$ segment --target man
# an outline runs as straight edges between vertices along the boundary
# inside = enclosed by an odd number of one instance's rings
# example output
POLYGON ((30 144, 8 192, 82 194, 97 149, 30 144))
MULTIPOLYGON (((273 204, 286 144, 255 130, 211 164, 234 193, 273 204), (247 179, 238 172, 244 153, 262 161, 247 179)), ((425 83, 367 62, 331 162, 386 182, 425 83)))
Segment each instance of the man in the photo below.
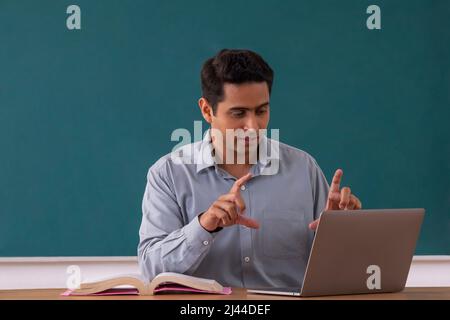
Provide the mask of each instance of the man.
POLYGON ((339 169, 335 172, 330 188, 316 161, 306 152, 281 143, 270 156, 258 152, 257 161, 251 162, 252 151, 249 141, 257 141, 257 150, 270 148, 277 142, 259 133, 261 129, 266 129, 269 121, 270 107, 270 95, 273 79, 273 72, 269 65, 256 53, 246 50, 224 50, 204 63, 201 73, 202 95, 198 102, 202 115, 211 127, 202 141, 182 147, 177 154, 188 154, 195 161, 175 161, 174 153, 164 156, 149 169, 146 188, 142 205, 143 213, 138 250, 140 270, 148 280, 162 272, 177 272, 216 280, 224 285, 242 287, 285 287, 301 285, 319 216, 324 209, 339 209, 348 210, 361 208, 361 203, 348 187, 339 188, 343 172, 339 169), (236 139, 230 141, 225 139, 227 130, 256 133, 256 139, 244 138, 244 152, 235 147, 236 139), (271 174, 264 174, 277 160, 278 164, 271 174), (245 161, 235 161, 239 153, 244 155, 245 161))

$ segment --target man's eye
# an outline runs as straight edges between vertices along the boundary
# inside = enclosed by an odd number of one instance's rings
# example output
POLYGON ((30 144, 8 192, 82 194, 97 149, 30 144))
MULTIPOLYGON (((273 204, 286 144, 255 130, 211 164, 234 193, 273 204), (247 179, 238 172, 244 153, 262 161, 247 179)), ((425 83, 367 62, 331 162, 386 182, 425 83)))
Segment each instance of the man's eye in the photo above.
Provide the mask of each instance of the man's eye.
POLYGON ((256 114, 257 113, 259 115, 263 114, 267 112, 267 109, 264 108, 264 109, 257 110, 256 114))
POLYGON ((231 115, 234 117, 241 117, 245 115, 245 112, 243 111, 235 111, 231 112, 231 115))

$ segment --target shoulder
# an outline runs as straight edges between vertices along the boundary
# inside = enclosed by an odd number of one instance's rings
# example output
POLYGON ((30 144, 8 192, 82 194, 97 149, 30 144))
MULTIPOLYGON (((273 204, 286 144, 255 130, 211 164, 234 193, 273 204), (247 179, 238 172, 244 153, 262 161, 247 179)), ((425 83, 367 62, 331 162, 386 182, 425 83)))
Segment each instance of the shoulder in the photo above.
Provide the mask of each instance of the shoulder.
POLYGON ((288 164, 295 163, 296 165, 301 164, 305 165, 311 170, 319 168, 318 164, 316 160, 312 155, 307 152, 303 150, 287 144, 280 142, 279 143, 280 160, 288 164))
POLYGON ((322 183, 322 185, 327 186, 326 178, 322 170, 313 156, 307 152, 298 148, 282 143, 280 143, 280 159, 289 172, 299 172, 304 175, 308 176, 314 188, 318 181, 322 183))
POLYGON ((200 148, 201 142, 193 142, 195 143, 188 144, 174 150, 158 159, 153 165, 151 165, 148 171, 147 178, 149 178, 156 175, 162 178, 166 178, 170 176, 178 170, 182 170, 189 166, 191 166, 194 164, 200 148))

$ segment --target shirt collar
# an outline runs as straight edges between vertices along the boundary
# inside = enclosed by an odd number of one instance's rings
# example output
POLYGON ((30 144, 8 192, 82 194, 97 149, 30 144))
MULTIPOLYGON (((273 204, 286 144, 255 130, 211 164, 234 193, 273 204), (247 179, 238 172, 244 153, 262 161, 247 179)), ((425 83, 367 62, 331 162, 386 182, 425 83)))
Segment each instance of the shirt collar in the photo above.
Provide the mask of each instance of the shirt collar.
MULTIPOLYGON (((195 158, 196 164, 196 169, 197 173, 207 168, 217 165, 213 152, 214 151, 212 142, 210 128, 205 133, 203 138, 200 144, 200 147, 195 158)), ((278 148, 271 148, 272 143, 279 143, 278 141, 274 141, 270 139, 264 134, 260 135, 259 151, 259 155, 257 163, 260 171, 269 165, 273 159, 278 159, 279 157, 278 148), (267 153, 267 149, 271 151, 270 157, 267 153)))
POLYGON ((209 128, 205 133, 202 141, 201 141, 199 150, 196 157, 195 158, 197 169, 197 173, 209 167, 214 166, 215 166, 215 160, 213 156, 213 148, 210 131, 209 128))

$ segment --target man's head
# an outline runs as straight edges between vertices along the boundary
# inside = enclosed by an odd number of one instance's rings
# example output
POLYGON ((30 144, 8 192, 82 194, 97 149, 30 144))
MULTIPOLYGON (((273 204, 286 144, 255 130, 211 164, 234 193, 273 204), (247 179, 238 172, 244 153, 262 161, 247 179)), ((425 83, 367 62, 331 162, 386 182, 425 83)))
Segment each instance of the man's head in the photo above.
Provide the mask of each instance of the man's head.
POLYGON ((222 132, 224 139, 226 136, 226 129, 231 129, 253 130, 266 129, 269 121, 269 102, 274 73, 268 64, 257 53, 247 50, 233 50, 223 49, 215 56, 207 60, 204 64, 201 73, 202 96, 199 100, 199 106, 203 116, 213 129, 217 129, 222 132))

